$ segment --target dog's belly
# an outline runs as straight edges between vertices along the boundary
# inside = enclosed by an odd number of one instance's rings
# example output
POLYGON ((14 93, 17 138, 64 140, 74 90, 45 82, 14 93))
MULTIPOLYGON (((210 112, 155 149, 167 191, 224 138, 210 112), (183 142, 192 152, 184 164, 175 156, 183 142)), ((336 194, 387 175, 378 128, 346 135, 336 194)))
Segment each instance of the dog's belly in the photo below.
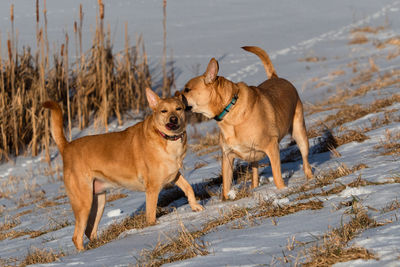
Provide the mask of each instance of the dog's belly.
POLYGON ((94 177, 99 178, 95 180, 95 192, 97 191, 96 188, 96 183, 98 184, 98 188, 103 190, 104 191, 109 188, 120 186, 129 189, 133 191, 145 191, 145 187, 143 179, 139 176, 139 177, 128 176, 124 176, 113 174, 105 174, 101 172, 97 171, 94 172, 94 177))
POLYGON ((261 160, 261 159, 265 158, 266 154, 266 153, 260 150, 253 146, 254 147, 243 145, 235 145, 229 147, 230 151, 236 155, 243 160, 250 162, 257 161, 261 160))

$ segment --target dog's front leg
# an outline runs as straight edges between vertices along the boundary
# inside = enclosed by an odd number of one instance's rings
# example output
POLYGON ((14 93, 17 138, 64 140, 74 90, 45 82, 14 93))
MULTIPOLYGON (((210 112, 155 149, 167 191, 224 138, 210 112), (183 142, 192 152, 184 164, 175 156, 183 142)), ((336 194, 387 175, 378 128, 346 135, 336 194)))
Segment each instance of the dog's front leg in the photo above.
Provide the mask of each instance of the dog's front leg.
POLYGON ((149 186, 146 190, 146 219, 148 224, 153 226, 156 222, 156 211, 157 207, 158 197, 160 190, 160 188, 155 186, 149 186))
POLYGON ((231 188, 231 186, 233 175, 233 171, 234 155, 232 152, 228 151, 223 151, 222 160, 222 171, 223 189, 222 200, 227 200, 229 199, 228 194, 231 188))
POLYGON ((200 211, 204 210, 203 206, 197 203, 192 186, 188 183, 186 179, 178 172, 177 177, 177 179, 175 183, 185 194, 188 199, 189 204, 191 207, 193 211, 200 211))

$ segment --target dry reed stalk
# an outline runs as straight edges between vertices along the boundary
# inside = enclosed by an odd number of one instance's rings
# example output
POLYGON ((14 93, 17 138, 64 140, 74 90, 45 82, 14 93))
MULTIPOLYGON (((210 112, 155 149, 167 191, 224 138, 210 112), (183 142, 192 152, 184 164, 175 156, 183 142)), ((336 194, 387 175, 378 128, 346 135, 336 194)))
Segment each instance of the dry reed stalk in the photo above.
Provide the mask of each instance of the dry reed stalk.
POLYGON ((163 80, 162 97, 166 97, 170 96, 170 91, 168 87, 168 80, 166 66, 167 55, 166 54, 166 40, 167 36, 166 25, 166 11, 167 1, 165 0, 163 0, 163 53, 162 64, 163 80))
POLYGON ((100 28, 98 32, 97 30, 98 36, 98 44, 99 44, 98 48, 99 56, 100 75, 101 87, 101 96, 102 102, 101 106, 102 110, 101 111, 101 115, 104 127, 106 132, 108 131, 107 119, 108 117, 107 115, 108 107, 106 81, 106 56, 104 46, 104 5, 102 2, 102 0, 98 0, 99 10, 99 14, 100 22, 99 24, 100 28))
MULTIPOLYGON (((0 147, 0 162, 3 158, 3 156, 7 159, 8 154, 9 154, 7 142, 6 127, 5 121, 0 120, 0 128, 3 148, 1 149, 0 147)), ((5 118, 6 103, 5 94, 4 79, 4 75, 2 71, 0 71, 0 88, 1 92, 0 99, 0 109, 1 113, 0 114, 1 118, 5 118)), ((3 66, 2 53, 0 53, 0 70, 2 70, 3 66)), ((2 41, 0 36, 0 51, 2 51, 2 41)))
POLYGON ((67 98, 67 107, 68 125, 69 139, 71 142, 72 138, 72 128, 71 109, 70 97, 69 78, 69 74, 68 49, 69 37, 67 33, 66 32, 65 39, 65 48, 64 59, 65 67, 64 65, 65 73, 65 79, 67 98))

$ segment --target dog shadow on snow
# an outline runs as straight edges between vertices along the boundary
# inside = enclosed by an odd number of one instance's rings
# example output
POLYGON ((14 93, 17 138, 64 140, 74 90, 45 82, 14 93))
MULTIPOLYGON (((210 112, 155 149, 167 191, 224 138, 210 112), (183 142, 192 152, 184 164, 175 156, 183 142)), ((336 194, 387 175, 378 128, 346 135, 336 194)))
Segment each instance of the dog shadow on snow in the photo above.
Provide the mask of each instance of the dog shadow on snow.
MULTIPOLYGON (((320 136, 309 140, 310 145, 309 154, 309 161, 311 165, 318 166, 330 160, 331 156, 330 150, 338 146, 333 136, 331 131, 327 130, 320 136)), ((158 208, 157 217, 167 214, 176 209, 188 204, 187 199, 182 190, 175 186, 168 186, 160 192, 158 202, 158 208)), ((286 185, 295 172, 302 171, 302 160, 300 152, 295 142, 293 140, 287 147, 281 148, 280 152, 282 168, 282 174, 286 185)), ((214 197, 219 194, 216 192, 222 189, 222 176, 220 176, 208 179, 200 183, 192 184, 196 197, 202 205, 206 204, 214 197)), ((234 167, 233 185, 240 183, 240 175, 251 169, 248 163, 241 161, 234 167)), ((272 173, 269 162, 268 157, 259 162, 261 166, 267 166, 259 169, 260 177, 272 177, 272 173)), ((145 211, 145 203, 144 203, 130 216, 134 216, 145 211)), ((312 172, 315 174, 315 167, 312 172)), ((190 210, 189 205, 186 209, 190 210)))

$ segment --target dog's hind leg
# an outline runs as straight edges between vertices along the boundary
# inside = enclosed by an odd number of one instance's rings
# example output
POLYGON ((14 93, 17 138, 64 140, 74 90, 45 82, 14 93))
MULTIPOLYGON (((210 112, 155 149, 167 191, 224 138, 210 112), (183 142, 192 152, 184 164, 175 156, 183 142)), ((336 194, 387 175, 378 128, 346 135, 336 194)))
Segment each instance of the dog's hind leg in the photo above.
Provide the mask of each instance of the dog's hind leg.
POLYGON ((269 143, 266 149, 265 148, 265 152, 269 158, 271 165, 272 172, 274 181, 275 184, 278 189, 282 189, 286 187, 284 182, 282 178, 281 168, 280 157, 278 139, 274 138, 269 143))
POLYGON ((74 174, 69 174, 65 172, 64 177, 65 184, 70 201, 71 206, 75 216, 75 228, 72 240, 77 250, 81 251, 84 249, 83 244, 83 236, 87 223, 92 204, 93 197, 92 188, 90 184, 85 183, 85 179, 79 179, 79 177, 74 174))
POLYGON ((259 182, 258 167, 258 162, 251 162, 252 172, 252 187, 253 189, 259 186, 259 182))
POLYGON ((93 240, 97 238, 97 229, 103 213, 106 201, 106 192, 102 192, 104 193, 97 194, 93 193, 93 199, 91 209, 86 228, 85 233, 86 236, 91 240, 93 240))
POLYGON ((304 120, 303 109, 302 105, 300 101, 298 101, 296 107, 295 114, 293 119, 292 132, 292 136, 296 142, 298 146, 302 156, 304 173, 309 180, 313 177, 311 167, 308 160, 309 148, 309 144, 304 120))

